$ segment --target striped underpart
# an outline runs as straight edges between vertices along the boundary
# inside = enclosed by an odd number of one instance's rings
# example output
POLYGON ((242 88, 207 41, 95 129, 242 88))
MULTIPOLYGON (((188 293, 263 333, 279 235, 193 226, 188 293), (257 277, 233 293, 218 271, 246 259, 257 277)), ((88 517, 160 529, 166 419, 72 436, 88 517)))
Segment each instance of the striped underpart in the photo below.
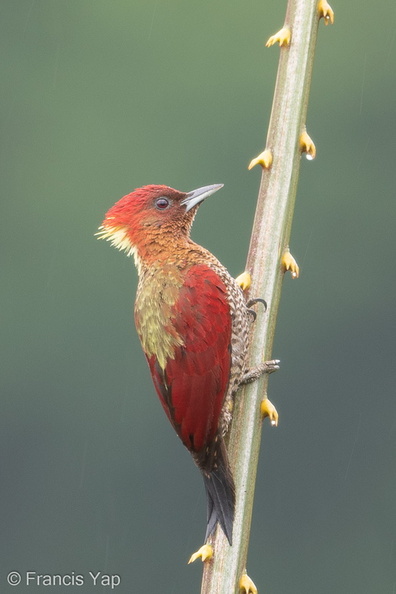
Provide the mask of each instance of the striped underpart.
POLYGON ((155 356, 162 370, 166 369, 168 359, 173 359, 176 348, 184 345, 183 339, 177 332, 172 321, 174 313, 174 308, 179 296, 180 288, 184 285, 180 270, 173 264, 162 264, 161 267, 143 267, 139 276, 139 283, 135 306, 135 321, 140 340, 144 351, 147 357, 155 356))

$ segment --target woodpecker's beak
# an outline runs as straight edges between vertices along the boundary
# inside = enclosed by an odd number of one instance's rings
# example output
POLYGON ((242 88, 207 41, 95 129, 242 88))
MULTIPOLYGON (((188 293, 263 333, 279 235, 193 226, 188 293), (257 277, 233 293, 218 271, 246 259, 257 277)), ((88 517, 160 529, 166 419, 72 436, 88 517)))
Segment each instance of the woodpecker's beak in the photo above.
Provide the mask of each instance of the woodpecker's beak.
POLYGON ((181 204, 186 206, 186 213, 190 210, 195 206, 199 204, 206 198, 215 192, 223 187, 223 184, 216 184, 202 187, 194 190, 187 193, 186 198, 182 200, 181 204))

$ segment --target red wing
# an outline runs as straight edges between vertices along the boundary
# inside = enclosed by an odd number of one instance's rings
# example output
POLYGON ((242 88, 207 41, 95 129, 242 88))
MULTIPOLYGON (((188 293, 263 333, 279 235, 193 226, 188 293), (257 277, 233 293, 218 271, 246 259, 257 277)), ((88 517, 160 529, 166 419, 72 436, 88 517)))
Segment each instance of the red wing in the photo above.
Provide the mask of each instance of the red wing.
POLYGON ((230 376, 231 352, 231 318, 225 285, 214 271, 203 265, 195 265, 189 271, 186 279, 180 290, 180 296, 174 308, 171 324, 183 340, 184 345, 175 349, 175 358, 168 360, 165 370, 161 370, 154 355, 149 359, 149 363, 155 386, 168 417, 183 442, 189 450, 199 451, 213 440, 218 427, 219 419, 230 376))

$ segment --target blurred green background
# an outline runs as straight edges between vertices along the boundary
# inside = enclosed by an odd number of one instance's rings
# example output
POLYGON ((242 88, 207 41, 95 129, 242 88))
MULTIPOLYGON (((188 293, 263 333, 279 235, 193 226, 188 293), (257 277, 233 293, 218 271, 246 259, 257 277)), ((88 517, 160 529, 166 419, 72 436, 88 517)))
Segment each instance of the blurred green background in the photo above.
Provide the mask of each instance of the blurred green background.
MULTIPOLYGON (((206 0, 13 0, 0 4, 2 128, 1 141, 1 412, 0 416, 1 504, 0 592, 28 591, 28 586, 8 587, 5 574, 13 570, 54 574, 99 572, 121 574, 120 594, 200 592, 201 565, 186 566, 187 558, 203 541, 206 509, 201 477, 168 423, 157 400, 133 325, 132 310, 137 277, 131 260, 93 237, 107 209, 120 197, 144 183, 162 183, 184 190, 221 182, 226 188, 200 208, 192 237, 215 253, 235 276, 244 268, 260 175, 258 168, 248 173, 247 164, 264 146, 279 55, 279 48, 265 49, 264 41, 283 25, 286 2, 206 0)), ((278 430, 265 426, 247 571, 263 593, 390 594, 396 593, 395 334, 395 177, 396 9, 394 1, 366 4, 334 0, 335 26, 320 27, 307 124, 319 151, 315 162, 302 161, 291 247, 302 269, 299 281, 285 280, 274 351, 283 367, 270 381, 270 396, 282 416, 278 430)), ((110 588, 94 587, 87 579, 84 587, 30 588, 38 591, 104 593, 110 588)))

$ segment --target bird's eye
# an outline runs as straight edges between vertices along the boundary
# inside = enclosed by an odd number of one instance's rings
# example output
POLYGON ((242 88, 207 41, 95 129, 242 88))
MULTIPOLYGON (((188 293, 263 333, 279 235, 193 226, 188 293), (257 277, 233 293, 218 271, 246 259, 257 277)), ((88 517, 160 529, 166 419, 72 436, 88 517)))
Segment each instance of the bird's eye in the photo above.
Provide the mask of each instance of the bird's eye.
POLYGON ((168 198, 164 197, 158 197, 160 198, 156 199, 155 204, 156 208, 160 210, 164 210, 168 208, 170 205, 170 201, 168 198))

